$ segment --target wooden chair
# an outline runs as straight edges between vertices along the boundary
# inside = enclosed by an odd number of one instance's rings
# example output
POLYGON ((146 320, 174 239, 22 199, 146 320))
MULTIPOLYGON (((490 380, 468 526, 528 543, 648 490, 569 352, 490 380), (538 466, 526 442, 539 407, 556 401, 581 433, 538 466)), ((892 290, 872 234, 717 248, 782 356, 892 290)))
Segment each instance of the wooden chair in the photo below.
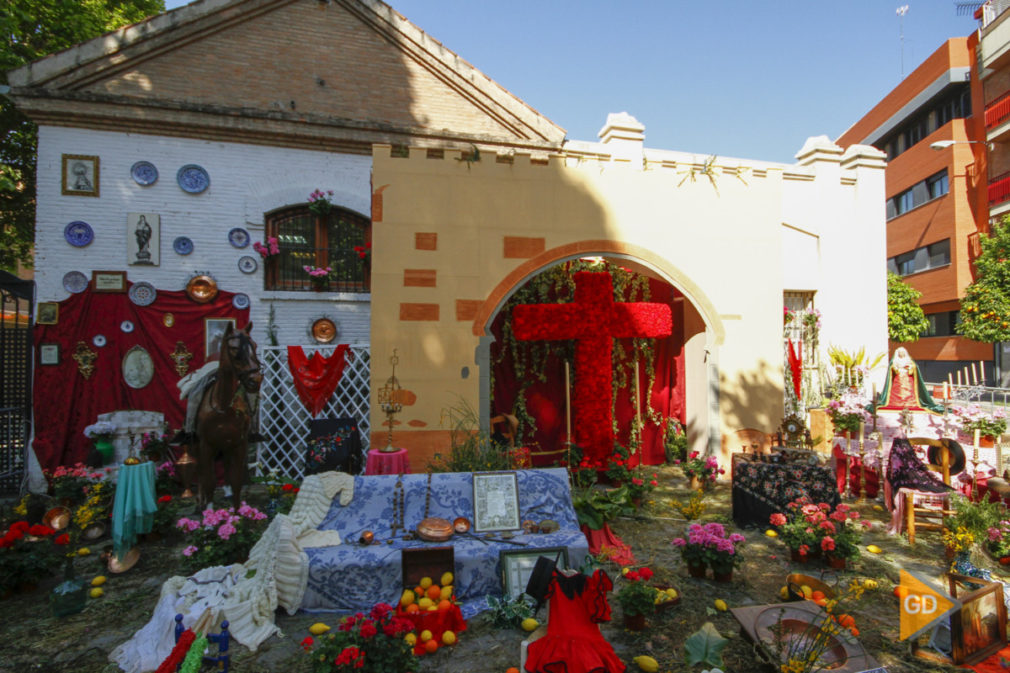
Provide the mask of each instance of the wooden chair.
MULTIPOLYGON (((952 516, 956 513, 949 508, 949 497, 951 492, 939 493, 905 490, 905 527, 910 545, 915 544, 916 530, 943 530, 943 519, 947 516, 952 516), (939 506, 914 506, 915 497, 933 499, 939 506)), ((927 467, 941 475, 943 483, 950 487, 952 454, 942 440, 929 438, 909 438, 909 443, 915 445, 936 446, 940 464, 927 463, 927 467)))

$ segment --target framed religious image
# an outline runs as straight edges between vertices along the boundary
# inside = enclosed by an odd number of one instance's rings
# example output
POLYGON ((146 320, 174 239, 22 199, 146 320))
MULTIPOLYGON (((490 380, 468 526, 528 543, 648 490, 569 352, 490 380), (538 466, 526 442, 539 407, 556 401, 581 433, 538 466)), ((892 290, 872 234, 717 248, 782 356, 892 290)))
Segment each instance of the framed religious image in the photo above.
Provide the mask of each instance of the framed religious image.
POLYGON ((517 530, 521 527, 518 496, 517 477, 515 472, 485 472, 487 473, 473 473, 474 512, 473 523, 475 532, 488 532, 517 530))
POLYGON ((126 271, 92 271, 92 289, 94 292, 115 293, 123 293, 127 292, 126 276, 126 271))
POLYGON ((539 557, 544 556, 552 560, 557 559, 556 568, 568 568, 568 550, 565 546, 530 550, 504 550, 499 552, 502 575, 503 596, 508 599, 513 599, 524 593, 532 573, 539 557))
POLYGON ((62 195, 69 195, 99 197, 99 157, 86 155, 62 154, 62 195))
POLYGON ((999 582, 991 582, 978 578, 949 573, 948 578, 950 594, 961 602, 961 609, 951 614, 950 620, 952 655, 955 665, 977 663, 1003 648, 1007 642, 1006 632, 1007 614, 1003 596, 1003 585, 999 582))
POLYGON ((59 314, 59 304, 56 302, 39 302, 37 306, 36 317, 35 323, 41 325, 54 325, 58 324, 59 314))
POLYGON ((127 213, 127 261, 129 265, 160 266, 160 215, 156 213, 127 213))
POLYGON ((44 343, 39 345, 39 363, 42 365, 59 365, 59 344, 46 344, 44 343))
POLYGON ((236 321, 235 318, 205 318, 205 355, 208 359, 219 352, 222 339, 229 324, 234 330, 236 321))

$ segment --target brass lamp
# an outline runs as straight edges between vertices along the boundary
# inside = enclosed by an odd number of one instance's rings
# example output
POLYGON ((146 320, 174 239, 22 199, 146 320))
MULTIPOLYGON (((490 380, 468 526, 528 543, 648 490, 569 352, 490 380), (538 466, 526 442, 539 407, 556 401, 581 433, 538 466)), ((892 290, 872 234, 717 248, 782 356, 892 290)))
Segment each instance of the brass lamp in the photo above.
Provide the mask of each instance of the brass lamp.
POLYGON ((395 375, 395 368, 398 362, 395 348, 390 359, 392 367, 392 374, 378 392, 378 401, 383 412, 387 415, 388 435, 388 444, 379 450, 382 452, 393 452, 397 450, 393 445, 393 429, 394 415, 402 411, 401 394, 402 389, 395 375))

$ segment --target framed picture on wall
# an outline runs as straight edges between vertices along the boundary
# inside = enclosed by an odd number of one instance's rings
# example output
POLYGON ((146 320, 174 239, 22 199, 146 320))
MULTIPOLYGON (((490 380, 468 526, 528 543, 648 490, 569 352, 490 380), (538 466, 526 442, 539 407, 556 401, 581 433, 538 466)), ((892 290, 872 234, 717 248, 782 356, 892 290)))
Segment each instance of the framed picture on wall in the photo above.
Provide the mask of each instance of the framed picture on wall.
POLYGON ((205 354, 208 359, 219 352, 222 340, 229 324, 234 330, 236 322, 234 318, 205 318, 205 354))
POLYGON ((129 265, 154 266, 160 266, 160 215, 156 213, 127 213, 127 261, 129 265))
POLYGON ((473 525, 475 532, 513 531, 521 528, 518 496, 517 477, 515 472, 473 473, 474 512, 473 525))
POLYGON ((39 345, 39 363, 42 365, 59 365, 59 344, 44 344, 39 345))
POLYGON ((62 195, 69 195, 99 197, 99 156, 62 154, 62 195))
POLYGON ((96 271, 92 271, 92 289, 94 292, 115 293, 125 293, 127 290, 126 277, 126 271, 96 271))
POLYGON ((59 304, 56 302, 39 302, 37 306, 36 317, 36 324, 43 325, 54 325, 58 324, 59 314, 59 304))

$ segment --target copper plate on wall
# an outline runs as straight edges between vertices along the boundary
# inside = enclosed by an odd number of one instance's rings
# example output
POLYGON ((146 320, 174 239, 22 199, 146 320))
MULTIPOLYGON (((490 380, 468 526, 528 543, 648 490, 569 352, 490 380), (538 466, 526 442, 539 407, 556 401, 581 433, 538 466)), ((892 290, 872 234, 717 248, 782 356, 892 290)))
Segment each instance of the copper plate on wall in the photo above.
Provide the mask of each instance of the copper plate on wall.
POLYGON ((207 275, 199 275, 194 277, 187 283, 186 292, 190 299, 201 304, 207 303, 214 300, 218 293, 216 281, 211 277, 207 275))
POLYGON ((335 323, 331 320, 327 318, 322 318, 317 320, 312 324, 311 333, 314 339, 320 343, 330 343, 337 337, 337 329, 335 323))

